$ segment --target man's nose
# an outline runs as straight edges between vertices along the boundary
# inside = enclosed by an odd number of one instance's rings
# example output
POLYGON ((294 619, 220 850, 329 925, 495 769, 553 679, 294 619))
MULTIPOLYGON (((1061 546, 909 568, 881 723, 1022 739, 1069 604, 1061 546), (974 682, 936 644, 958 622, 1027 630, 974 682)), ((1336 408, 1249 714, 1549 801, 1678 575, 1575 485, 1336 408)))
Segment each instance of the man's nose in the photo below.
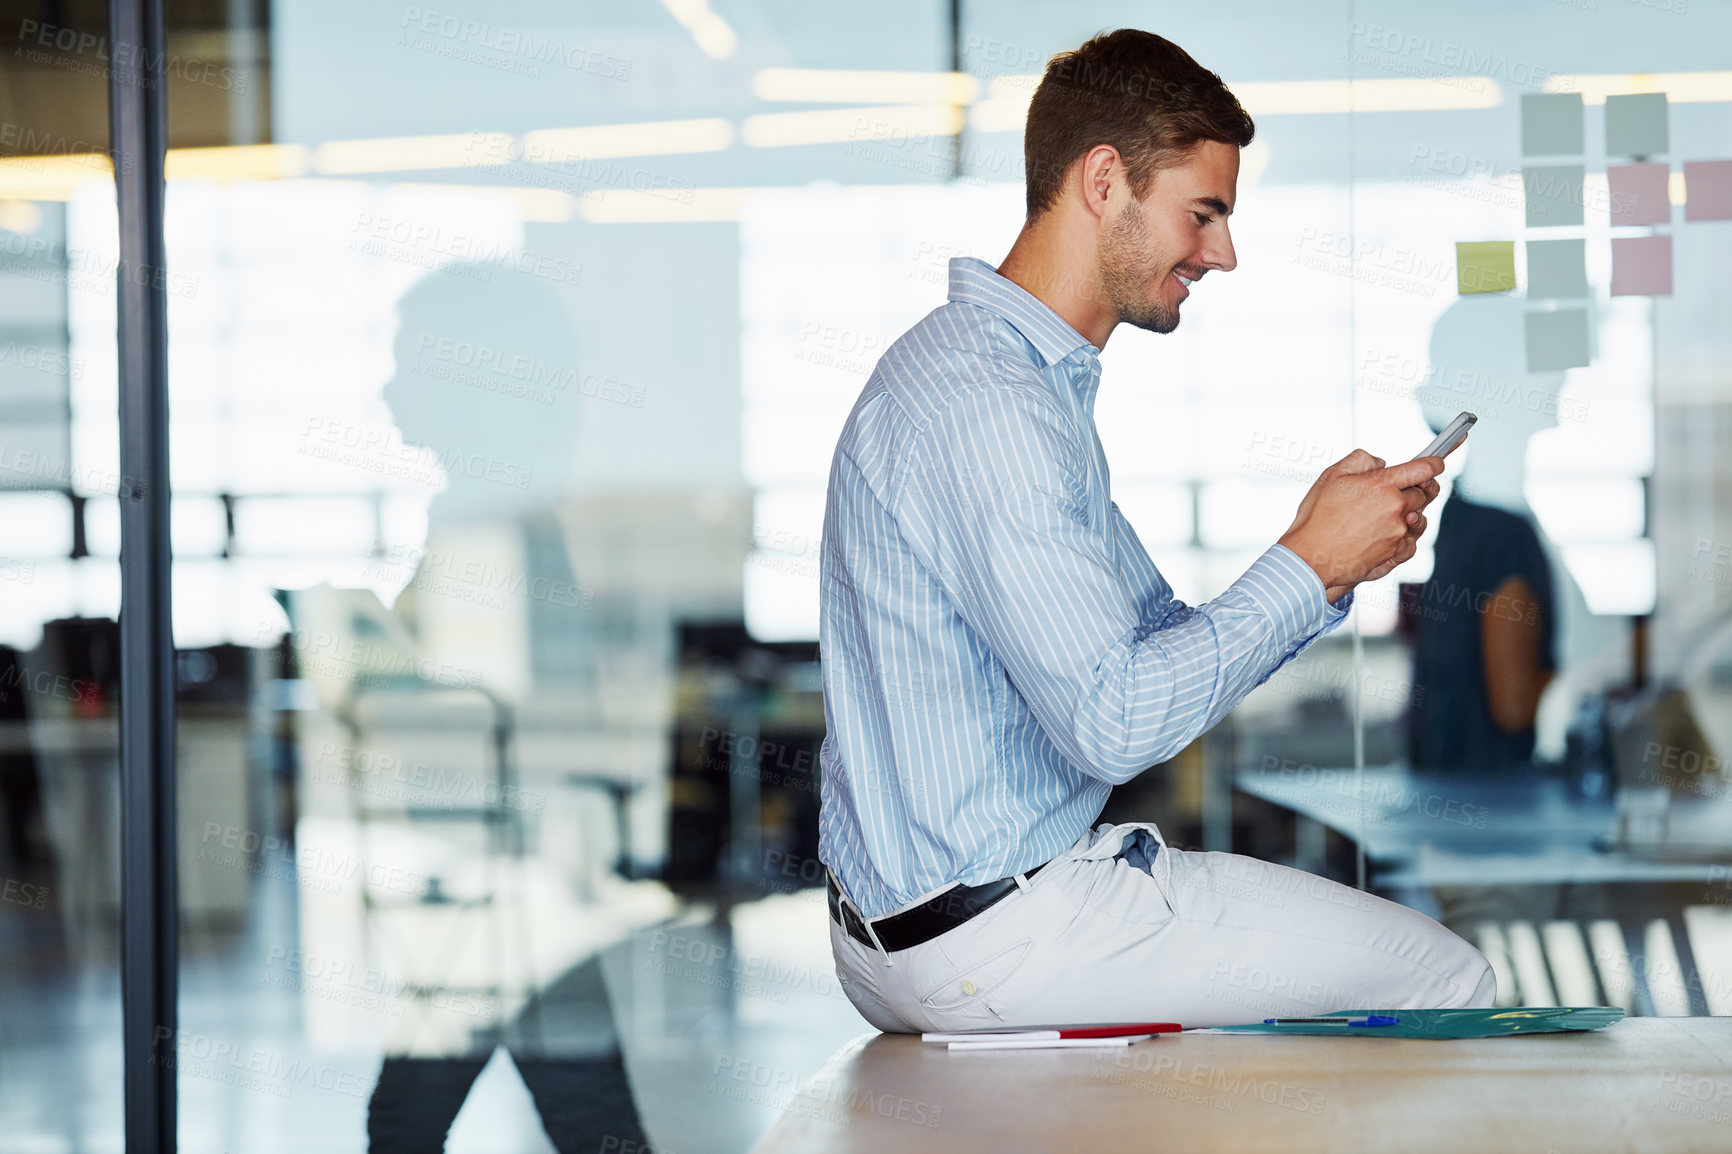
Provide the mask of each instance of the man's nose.
POLYGON ((1211 237, 1207 243, 1202 254, 1202 263, 1207 268, 1225 272, 1232 271, 1236 266, 1236 254, 1229 230, 1224 222, 1217 234, 1211 237))

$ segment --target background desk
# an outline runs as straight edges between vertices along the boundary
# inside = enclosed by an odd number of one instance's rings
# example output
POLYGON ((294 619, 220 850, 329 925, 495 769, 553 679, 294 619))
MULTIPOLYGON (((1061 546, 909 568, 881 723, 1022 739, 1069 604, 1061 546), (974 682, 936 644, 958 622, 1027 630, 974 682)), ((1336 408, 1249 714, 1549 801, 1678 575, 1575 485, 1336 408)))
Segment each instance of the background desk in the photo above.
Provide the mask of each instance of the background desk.
MULTIPOLYGON (((1609 845, 1618 821, 1612 800, 1577 798, 1555 779, 1522 780, 1429 776, 1394 767, 1367 768, 1360 782, 1351 768, 1303 768, 1240 771, 1233 780, 1236 791, 1293 812, 1301 868, 1318 869, 1326 830, 1365 850, 1367 887, 1382 893, 1449 887, 1555 888, 1556 900, 1548 916, 1565 920, 1589 905, 1618 922, 1631 958, 1644 957, 1646 924, 1657 917, 1669 923, 1692 1014, 1710 1012, 1682 914, 1687 905, 1707 903, 1717 890, 1732 896, 1732 804, 1691 798, 1673 799, 1667 842, 1649 847, 1616 848, 1609 845)), ((1654 1004, 1641 965, 1631 965, 1631 1013, 1653 1014, 1654 1004)), ((1236 851, 1257 854, 1257 846, 1235 846, 1236 851)))

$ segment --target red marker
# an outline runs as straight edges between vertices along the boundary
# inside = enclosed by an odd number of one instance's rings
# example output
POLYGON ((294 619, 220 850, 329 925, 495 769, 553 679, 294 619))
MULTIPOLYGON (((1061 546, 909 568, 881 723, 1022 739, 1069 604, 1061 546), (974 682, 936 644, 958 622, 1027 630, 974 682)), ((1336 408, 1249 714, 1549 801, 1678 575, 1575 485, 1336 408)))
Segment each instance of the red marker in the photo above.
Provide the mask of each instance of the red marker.
POLYGON ((933 1033, 922 1033, 923 1042, 964 1043, 1106 1039, 1147 1036, 1155 1034, 1180 1032, 1182 1028, 1178 1023, 1138 1023, 1131 1024, 1061 1027, 1028 1030, 933 1033))

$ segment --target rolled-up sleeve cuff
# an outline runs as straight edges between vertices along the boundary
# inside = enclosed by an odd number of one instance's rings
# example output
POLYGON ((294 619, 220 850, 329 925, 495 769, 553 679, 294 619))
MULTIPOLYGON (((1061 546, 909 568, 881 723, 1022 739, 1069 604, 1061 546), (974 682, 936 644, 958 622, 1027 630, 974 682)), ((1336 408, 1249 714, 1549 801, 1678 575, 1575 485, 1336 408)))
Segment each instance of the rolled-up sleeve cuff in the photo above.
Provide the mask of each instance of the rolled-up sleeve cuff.
POLYGON ((1307 563, 1285 546, 1275 545, 1258 558, 1235 583, 1235 587, 1250 597, 1275 623, 1278 638, 1284 646, 1303 640, 1342 620, 1350 606, 1351 593, 1334 606, 1328 603, 1321 580, 1307 563))

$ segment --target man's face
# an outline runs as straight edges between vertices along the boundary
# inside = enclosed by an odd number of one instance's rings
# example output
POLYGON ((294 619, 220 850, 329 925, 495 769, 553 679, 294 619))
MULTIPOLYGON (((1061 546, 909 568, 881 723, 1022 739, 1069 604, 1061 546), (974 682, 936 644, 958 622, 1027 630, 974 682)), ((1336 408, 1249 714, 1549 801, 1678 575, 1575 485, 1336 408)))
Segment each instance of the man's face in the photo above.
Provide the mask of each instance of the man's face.
POLYGON ((1226 218, 1234 208, 1240 151, 1235 145, 1204 140, 1196 145, 1181 164, 1157 171, 1147 195, 1139 203, 1126 187, 1116 218, 1103 222, 1108 231, 1100 250, 1100 275, 1103 291, 1121 321, 1154 332, 1169 333, 1179 325, 1179 304, 1190 294, 1186 283, 1195 281, 1211 268, 1230 272, 1237 264, 1226 218))

